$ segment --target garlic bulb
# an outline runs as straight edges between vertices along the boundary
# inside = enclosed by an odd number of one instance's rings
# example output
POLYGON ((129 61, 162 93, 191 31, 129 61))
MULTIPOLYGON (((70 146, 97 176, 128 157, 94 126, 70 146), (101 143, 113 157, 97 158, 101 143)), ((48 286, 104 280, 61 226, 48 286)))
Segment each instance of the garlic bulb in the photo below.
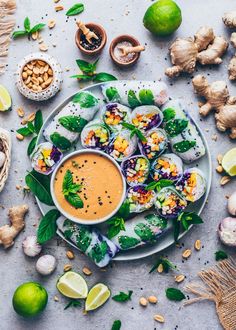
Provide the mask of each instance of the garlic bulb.
POLYGON ((23 250, 26 255, 30 257, 34 257, 40 254, 41 250, 42 250, 42 246, 37 242, 37 237, 35 236, 30 236, 26 237, 22 244, 23 250))
POLYGON ((228 210, 230 214, 235 216, 236 214, 236 191, 229 197, 228 202, 228 210))
POLYGON ((222 220, 219 225, 218 232, 220 239, 225 245, 232 246, 236 246, 236 218, 231 217, 227 217, 222 220))
POLYGON ((41 257, 40 257, 37 262, 36 265, 36 270, 42 275, 47 276, 45 275, 50 275, 55 269, 57 264, 56 259, 54 256, 50 255, 45 255, 41 257))
POLYGON ((0 168, 2 168, 6 160, 6 156, 4 152, 0 151, 0 168))

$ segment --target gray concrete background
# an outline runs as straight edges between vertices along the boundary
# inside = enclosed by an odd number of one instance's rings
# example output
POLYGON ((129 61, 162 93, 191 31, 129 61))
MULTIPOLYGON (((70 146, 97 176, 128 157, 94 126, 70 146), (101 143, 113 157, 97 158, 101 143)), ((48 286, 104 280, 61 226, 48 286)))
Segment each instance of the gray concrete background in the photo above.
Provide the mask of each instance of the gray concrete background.
MULTIPOLYGON (((121 319, 123 330, 151 330, 156 329, 175 330, 212 330, 221 329, 213 303, 205 302, 182 309, 181 304, 168 301, 164 293, 166 287, 175 285, 172 272, 166 275, 152 274, 148 273, 158 256, 156 255, 136 262, 116 262, 104 272, 100 271, 83 256, 77 253, 73 263, 74 270, 81 272, 84 265, 92 269, 93 275, 87 279, 89 287, 100 281, 105 283, 111 288, 113 295, 119 291, 134 290, 132 301, 121 305, 111 300, 100 309, 84 317, 81 309, 73 309, 63 310, 67 300, 58 293, 55 286, 57 278, 63 271, 63 265, 69 262, 65 256, 68 247, 55 239, 44 247, 44 253, 51 253, 58 258, 58 266, 56 272, 48 278, 42 278, 35 272, 35 260, 30 260, 23 255, 21 245, 24 236, 35 233, 35 225, 41 216, 33 196, 23 198, 23 191, 17 191, 15 186, 22 183, 26 170, 31 167, 26 155, 27 141, 18 142, 12 132, 13 148, 10 176, 6 186, 0 197, 0 204, 6 208, 0 211, 1 225, 7 222, 7 208, 19 203, 29 203, 30 211, 26 219, 26 229, 16 240, 14 247, 7 251, 0 249, 0 328, 5 330, 20 329, 48 330, 55 329, 110 330, 114 319, 121 319), (38 281, 45 286, 49 294, 49 302, 46 311, 39 317, 33 320, 25 320, 17 316, 12 309, 11 301, 14 290, 20 283, 32 280, 38 281), (144 309, 139 306, 138 301, 141 296, 147 296, 153 294, 158 296, 158 305, 151 305, 144 309), (164 315, 166 322, 162 326, 153 320, 153 315, 158 313, 164 315), (55 293, 59 298, 59 302, 54 301, 55 293)), ((198 122, 200 121, 197 109, 197 99, 193 92, 189 76, 182 77, 170 82, 163 74, 165 68, 169 65, 168 46, 176 36, 191 36, 201 25, 210 24, 217 33, 229 37, 229 32, 224 28, 221 18, 224 12, 235 8, 234 0, 199 0, 177 0, 182 10, 184 20, 177 34, 170 38, 161 40, 153 37, 142 27, 142 18, 146 8, 152 3, 148 0, 84 0, 85 12, 79 17, 86 22, 93 21, 103 24, 108 33, 108 44, 101 56, 98 70, 112 73, 121 79, 157 79, 161 77, 170 87, 170 96, 184 98, 190 106, 191 113, 198 122), (133 34, 143 43, 147 44, 147 50, 143 53, 137 66, 125 71, 118 68, 112 64, 108 54, 108 46, 113 37, 125 33, 133 34)), ((75 26, 73 17, 66 21, 65 11, 54 13, 54 1, 19 0, 16 14, 17 24, 22 27, 23 20, 28 14, 33 24, 55 18, 58 23, 53 30, 44 29, 42 35, 49 47, 48 53, 58 58, 64 70, 64 81, 62 90, 54 99, 42 104, 29 101, 20 96, 14 85, 14 71, 19 60, 27 54, 38 50, 38 43, 25 39, 17 40, 11 43, 8 70, 0 79, 0 83, 5 85, 11 93, 13 100, 13 111, 0 114, 0 125, 5 128, 15 130, 21 125, 16 112, 17 107, 22 106, 27 114, 40 108, 45 118, 52 109, 79 88, 77 81, 70 79, 69 75, 77 73, 75 59, 82 58, 74 43, 75 26), (66 67, 71 70, 66 73, 66 67), (56 43, 56 47, 51 46, 56 43)), ((193 229, 182 241, 184 248, 193 248, 195 239, 201 239, 204 246, 200 252, 194 252, 189 260, 182 263, 181 253, 183 250, 171 247, 163 252, 179 267, 181 273, 185 274, 187 278, 184 283, 196 279, 196 275, 199 270, 214 264, 214 252, 221 247, 217 237, 216 230, 219 220, 227 214, 225 196, 233 191, 235 180, 223 188, 219 184, 219 175, 214 172, 210 197, 202 215, 205 223, 193 229)), ((236 145, 227 136, 216 131, 213 116, 210 116, 199 123, 205 132, 211 151, 213 165, 215 169, 217 153, 222 153, 236 145), (218 138, 217 143, 211 139, 212 134, 217 134, 218 138)), ((209 74, 209 80, 224 79, 229 83, 231 94, 236 94, 235 85, 228 82, 227 71, 228 62, 234 51, 231 46, 223 62, 219 67, 198 67, 199 72, 209 74)), ((60 4, 68 8, 77 1, 60 0, 60 4)), ((230 253, 235 253, 231 248, 230 253)))

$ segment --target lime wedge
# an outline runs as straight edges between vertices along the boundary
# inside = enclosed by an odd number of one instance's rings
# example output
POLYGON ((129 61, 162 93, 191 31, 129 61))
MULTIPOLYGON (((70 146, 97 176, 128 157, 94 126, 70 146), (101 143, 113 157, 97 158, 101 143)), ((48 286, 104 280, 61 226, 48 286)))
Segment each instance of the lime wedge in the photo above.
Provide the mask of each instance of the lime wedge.
POLYGON ((227 173, 231 176, 236 176, 236 148, 233 148, 227 152, 223 157, 222 162, 222 166, 227 173))
POLYGON ((85 304, 85 310, 87 311, 91 311, 96 309, 103 305, 108 299, 110 297, 111 293, 108 287, 105 285, 101 283, 99 283, 92 287, 88 294, 85 304))
POLYGON ((11 107, 11 97, 9 93, 6 88, 2 85, 0 85, 0 111, 4 112, 5 111, 9 110, 11 107))
POLYGON ((84 298, 86 298, 88 294, 88 288, 86 283, 83 277, 75 272, 70 271, 61 276, 57 283, 57 288, 64 296, 75 299, 84 298))

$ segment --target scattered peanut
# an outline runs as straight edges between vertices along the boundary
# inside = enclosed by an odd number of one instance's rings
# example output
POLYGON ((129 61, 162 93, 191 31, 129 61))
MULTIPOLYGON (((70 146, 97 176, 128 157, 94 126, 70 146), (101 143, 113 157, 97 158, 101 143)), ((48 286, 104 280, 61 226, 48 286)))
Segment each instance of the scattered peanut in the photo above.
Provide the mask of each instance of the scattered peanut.
POLYGON ((75 256, 73 252, 69 250, 66 252, 66 254, 67 258, 71 260, 75 258, 75 256))
POLYGON ((194 246, 195 250, 200 251, 201 247, 201 241, 200 240, 196 240, 194 244, 194 246))
POLYGON ((211 138, 212 140, 216 142, 218 138, 219 137, 215 134, 213 134, 211 138))
POLYGON ((161 264, 160 263, 157 269, 157 272, 160 273, 162 273, 164 269, 163 270, 163 265, 161 264))
POLYGON ((48 22, 48 27, 51 29, 55 27, 56 23, 57 22, 53 19, 50 19, 48 22))
POLYGON ((162 315, 158 314, 157 314, 155 315, 154 316, 154 320, 160 323, 164 323, 165 321, 164 317, 162 315))
POLYGON ((152 304, 156 304, 158 300, 156 296, 149 296, 148 298, 148 302, 152 304))
POLYGON ((59 300, 58 296, 55 295, 54 297, 54 301, 58 302, 59 300))
POLYGON ((184 275, 180 274, 181 275, 176 275, 175 278, 175 282, 180 283, 184 281, 185 277, 184 275))
POLYGON ((26 121, 28 120, 24 118, 21 122, 21 125, 26 125, 28 121, 26 121))
POLYGON ((220 181, 220 183, 222 186, 228 184, 226 183, 230 182, 231 178, 228 176, 223 176, 220 181))
POLYGON ((31 36, 33 40, 37 40, 39 36, 39 32, 37 31, 33 33, 32 32, 31 36))
POLYGON ((146 307, 148 305, 148 301, 145 297, 141 297, 139 300, 139 304, 144 307, 146 307))
POLYGON ((28 115, 27 120, 29 122, 30 122, 34 121, 35 117, 35 113, 32 113, 28 115))
POLYGON ((219 164, 216 168, 216 170, 218 173, 222 173, 223 171, 223 167, 220 165, 219 164))
POLYGON ((25 114, 25 113, 22 107, 18 107, 20 108, 17 108, 17 113, 19 117, 23 118, 25 114))
POLYGON ((88 267, 84 267, 82 270, 85 275, 89 276, 93 273, 92 272, 88 267))
POLYGON ((55 6, 55 10, 56 12, 64 10, 64 7, 61 5, 57 5, 59 6, 55 6))
POLYGON ((185 259, 187 259, 191 256, 192 252, 190 249, 186 249, 182 254, 182 257, 185 259))
POLYGON ((65 264, 67 265, 64 265, 64 272, 70 271, 72 268, 73 267, 69 264, 65 264))
POLYGON ((20 185, 16 185, 16 189, 19 190, 21 189, 21 186, 20 185))
POLYGON ((61 0, 54 0, 54 3, 57 3, 61 0))
POLYGON ((39 50, 45 52, 48 50, 48 46, 44 43, 42 43, 41 45, 40 43, 39 50))
POLYGON ((16 133, 16 137, 19 141, 23 141, 24 140, 24 136, 18 133, 17 135, 16 133))
POLYGON ((222 163, 223 155, 222 154, 218 154, 217 157, 218 164, 221 165, 222 163))

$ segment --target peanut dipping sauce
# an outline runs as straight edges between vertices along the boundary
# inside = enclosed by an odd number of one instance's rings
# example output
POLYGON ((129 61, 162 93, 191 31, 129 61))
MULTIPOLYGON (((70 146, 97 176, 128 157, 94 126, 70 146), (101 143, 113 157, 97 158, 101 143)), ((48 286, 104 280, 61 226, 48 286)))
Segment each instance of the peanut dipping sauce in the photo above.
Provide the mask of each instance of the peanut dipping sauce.
POLYGON ((54 184, 54 191, 58 204, 69 214, 80 219, 87 220, 98 220, 112 213, 118 206, 121 201, 123 193, 123 181, 120 172, 112 162, 107 158, 101 155, 87 152, 89 153, 82 154, 69 158, 61 165, 56 174, 54 184), (74 183, 82 184, 81 191, 78 193, 84 204, 83 208, 79 208, 77 209, 69 204, 63 196, 62 188, 64 175, 68 169, 72 172, 74 183))

